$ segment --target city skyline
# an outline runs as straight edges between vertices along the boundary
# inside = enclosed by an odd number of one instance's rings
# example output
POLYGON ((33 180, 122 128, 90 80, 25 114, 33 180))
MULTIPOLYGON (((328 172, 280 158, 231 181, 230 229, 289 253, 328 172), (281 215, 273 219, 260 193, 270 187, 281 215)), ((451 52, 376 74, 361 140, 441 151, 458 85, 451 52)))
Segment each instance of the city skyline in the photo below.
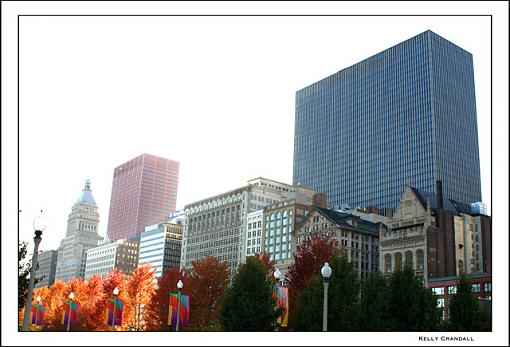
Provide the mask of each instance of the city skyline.
MULTIPOLYGON (((486 334, 444 333, 436 338, 440 341, 451 338, 472 339, 487 345, 508 344, 508 313, 504 291, 508 290, 507 249, 500 248, 508 241, 508 153, 508 2, 482 2, 386 2, 374 2, 224 3, 162 2, 96 3, 2 2, 2 122, 3 258, 8 270, 15 256, 10 236, 28 242, 29 255, 34 244, 32 220, 43 207, 48 221, 39 250, 56 249, 65 232, 67 217, 86 180, 91 179, 93 193, 100 210, 99 235, 106 235, 112 176, 115 166, 145 152, 179 161, 181 166, 176 208, 235 188, 256 177, 265 177, 290 184, 292 179, 293 136, 296 92, 317 80, 335 73, 423 31, 431 30, 473 54, 480 151, 482 197, 494 219, 494 251, 498 260, 503 256, 503 266, 494 266, 494 280, 493 331, 486 334), (264 157, 264 153, 274 153, 276 147, 282 155, 278 158, 264 157), (168 20, 179 24, 171 27, 160 23, 168 20), (153 17, 122 17, 126 16, 157 15, 153 17), (221 159, 214 154, 229 153, 221 159), (10 201, 17 201, 16 212, 10 201)), ((18 344, 55 344, 48 333, 28 334, 18 332, 13 315, 16 279, 6 277, 3 286, 2 341, 18 344)), ((412 344, 430 340, 421 332, 377 333, 330 332, 322 336, 324 343, 334 344, 341 340, 353 344, 412 344)), ((150 336, 156 344, 164 344, 166 339, 158 334, 107 334, 89 333, 84 341, 141 344, 150 336)), ((292 342, 314 344, 314 335, 260 334, 247 332, 261 343, 292 342)), ((211 344, 239 344, 232 334, 218 332, 207 336, 211 344)), ((177 342, 203 344, 203 334, 172 335, 177 342)))
POLYGON ((475 73, 482 187, 482 201, 490 205, 490 131, 487 120, 490 116, 489 91, 490 48, 486 35, 490 33, 489 21, 483 18, 395 18, 406 30, 399 30, 397 24, 375 33, 361 31, 349 38, 335 34, 358 21, 375 26, 388 23, 389 18, 314 17, 250 18, 203 18, 159 17, 148 20, 141 18, 114 18, 113 23, 100 18, 50 19, 35 17, 21 24, 27 30, 20 33, 20 211, 20 241, 30 241, 33 233, 31 221, 41 208, 49 222, 40 249, 55 249, 64 235, 67 215, 84 180, 90 178, 100 213, 99 235, 106 236, 113 167, 144 152, 178 161, 181 165, 176 209, 182 209, 184 205, 234 188, 255 177, 263 177, 292 184, 293 140, 296 92, 313 82, 347 67, 424 31, 431 30, 473 54, 475 73), (51 170, 33 175, 30 166, 42 167, 57 156, 65 157, 64 162, 51 170), (267 157, 254 161, 251 154, 279 147, 281 155, 278 159, 267 157), (32 134, 43 129, 55 138, 35 143, 32 134), (52 92, 45 91, 41 84, 51 80, 52 92), (340 50, 326 43, 338 39, 340 50), (211 30, 191 30, 198 24, 211 30), (61 24, 70 29, 65 33, 59 30, 61 24), (53 121, 59 124, 61 131, 51 125, 53 121), (304 30, 305 23, 315 29, 304 30), (232 33, 231 27, 237 27, 238 33, 232 33), (38 107, 33 110, 27 100, 38 107), (144 24, 141 29, 132 23, 144 24), (70 146, 67 152, 61 147, 70 146))

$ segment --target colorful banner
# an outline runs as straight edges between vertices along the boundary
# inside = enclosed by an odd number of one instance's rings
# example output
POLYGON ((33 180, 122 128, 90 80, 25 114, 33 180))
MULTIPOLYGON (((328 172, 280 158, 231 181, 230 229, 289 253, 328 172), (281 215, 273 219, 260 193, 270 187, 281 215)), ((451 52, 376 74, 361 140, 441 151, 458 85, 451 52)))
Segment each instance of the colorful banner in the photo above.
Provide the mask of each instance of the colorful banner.
POLYGON ((38 325, 42 325, 44 313, 42 304, 33 304, 31 308, 31 316, 30 320, 32 324, 38 325))
POLYGON ((282 313, 281 314, 279 318, 278 316, 277 323, 282 327, 287 327, 288 319, 288 288, 284 287, 276 287, 275 290, 277 302, 277 306, 282 309, 282 313))
POLYGON ((115 319, 114 325, 119 325, 119 327, 122 323, 122 316, 123 302, 121 299, 115 298, 108 298, 107 301, 106 309, 105 322, 107 325, 111 326, 113 321, 113 314, 115 313, 115 319), (115 306, 115 312, 114 311, 114 304, 115 306))
MULTIPOLYGON (((181 299, 180 310, 179 323, 180 327, 184 327, 188 326, 189 322, 190 313, 189 308, 189 296, 181 294, 180 299, 181 299)), ((178 293, 171 293, 169 297, 169 309, 168 320, 167 324, 170 326, 176 326, 177 320, 178 293)))
POLYGON ((78 303, 74 301, 66 301, 68 302, 64 302, 61 323, 66 326, 67 326, 69 317, 69 311, 71 314, 71 318, 70 325, 73 326, 76 324, 77 319, 77 315, 78 303), (69 309, 70 305, 71 303, 71 310, 69 309))

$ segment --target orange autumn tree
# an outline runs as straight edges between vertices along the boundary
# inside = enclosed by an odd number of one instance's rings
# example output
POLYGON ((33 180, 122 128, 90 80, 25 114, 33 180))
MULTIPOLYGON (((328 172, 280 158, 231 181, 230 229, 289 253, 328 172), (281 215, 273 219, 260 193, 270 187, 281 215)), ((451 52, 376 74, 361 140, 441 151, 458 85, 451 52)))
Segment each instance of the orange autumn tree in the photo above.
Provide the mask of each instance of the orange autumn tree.
POLYGON ((193 315, 190 321, 190 327, 197 330, 218 330, 220 326, 218 317, 220 305, 229 282, 228 263, 219 261, 216 257, 209 256, 201 260, 193 261, 189 279, 190 307, 190 311, 193 315))
POLYGON ((126 285, 127 295, 125 307, 130 307, 134 312, 133 316, 123 316, 128 321, 129 321, 134 330, 139 331, 145 330, 147 318, 147 315, 144 308, 149 304, 156 290, 156 286, 154 274, 154 268, 147 263, 135 269, 132 274, 128 277, 126 285))
POLYGON ((295 255, 293 263, 289 267, 286 277, 290 283, 289 290, 289 319, 288 326, 294 329, 295 321, 295 315, 300 297, 311 278, 315 275, 320 274, 320 270, 326 261, 330 260, 334 253, 334 244, 331 236, 326 234, 315 232, 311 234, 310 238, 306 240, 299 246, 295 255))
POLYGON ((103 295, 103 276, 96 274, 90 278, 86 284, 85 292, 88 299, 83 307, 79 308, 83 311, 87 313, 87 317, 84 317, 84 323, 86 331, 97 331, 104 330, 105 311, 106 307, 105 299, 103 295))
POLYGON ((73 301, 78 304, 78 311, 77 320, 71 329, 75 331, 87 331, 87 321, 90 314, 89 308, 89 304, 90 296, 88 295, 87 286, 85 282, 82 278, 72 278, 67 284, 67 296, 65 301, 69 301, 69 294, 71 291, 74 293, 74 297, 73 301))
POLYGON ((167 325, 169 309, 169 296, 170 292, 176 292, 177 290, 176 285, 180 278, 185 283, 183 291, 183 295, 187 290, 188 275, 177 268, 164 269, 162 276, 157 278, 157 290, 154 292, 150 301, 146 306, 146 330, 151 331, 167 331, 168 327, 167 325))
POLYGON ((123 301, 122 320, 122 326, 115 326, 114 330, 125 331, 129 330, 129 317, 131 317, 134 311, 130 306, 125 304, 128 298, 127 285, 126 287, 127 282, 126 275, 122 272, 116 269, 114 269, 109 272, 107 276, 103 277, 102 297, 104 308, 101 313, 103 318, 103 323, 97 328, 104 331, 111 331, 111 326, 107 325, 105 321, 106 309, 106 299, 114 297, 113 292, 115 287, 117 287, 119 291, 117 298, 123 301))
POLYGON ((63 326, 61 322, 62 316, 62 307, 65 301, 69 300, 69 293, 67 284, 61 280, 56 280, 51 287, 41 290, 37 294, 41 296, 41 302, 44 307, 44 317, 42 330, 53 331, 64 331, 66 327, 63 326))

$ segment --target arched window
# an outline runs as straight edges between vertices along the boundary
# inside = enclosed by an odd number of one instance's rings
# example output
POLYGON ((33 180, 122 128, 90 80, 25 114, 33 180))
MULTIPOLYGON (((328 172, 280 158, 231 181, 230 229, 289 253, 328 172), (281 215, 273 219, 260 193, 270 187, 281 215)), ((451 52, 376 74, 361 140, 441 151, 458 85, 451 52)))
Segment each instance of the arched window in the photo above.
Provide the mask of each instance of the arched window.
POLYGON ((282 213, 278 212, 276 218, 276 225, 277 227, 281 226, 281 214, 282 213))
POLYGON ((385 272, 386 273, 391 273, 391 256, 390 254, 386 254, 384 257, 385 263, 385 268, 384 266, 385 272))
POLYGON ((419 249, 416 251, 417 267, 416 269, 419 271, 424 271, 424 253, 422 249, 419 249))
POLYGON ((413 255, 411 251, 406 251, 405 254, 405 261, 412 269, 413 267, 413 255))
POLYGON ((270 216, 270 227, 271 229, 274 228, 274 214, 273 212, 270 216))
POLYGON ((283 218, 282 223, 284 226, 287 225, 287 211, 286 209, 283 213, 283 218))
POLYGON ((395 270, 400 269, 402 269, 402 254, 399 252, 398 252, 394 254, 395 260, 395 270))

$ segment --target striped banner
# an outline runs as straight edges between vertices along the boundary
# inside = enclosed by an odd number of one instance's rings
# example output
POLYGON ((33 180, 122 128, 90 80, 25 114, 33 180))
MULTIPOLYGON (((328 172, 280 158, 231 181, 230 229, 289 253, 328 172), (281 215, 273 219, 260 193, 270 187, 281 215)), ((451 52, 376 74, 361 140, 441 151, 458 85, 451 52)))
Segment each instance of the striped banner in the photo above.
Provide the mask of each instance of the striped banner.
POLYGON ((77 318, 78 303, 74 301, 66 301, 68 302, 64 302, 61 323, 66 326, 67 326, 69 317, 69 311, 71 314, 71 318, 70 325, 73 326, 76 324, 77 318), (69 308, 71 304, 71 311, 69 308))
POLYGON ((282 327, 287 327, 288 319, 288 288, 284 287, 276 287, 275 290, 278 308, 282 309, 282 313, 281 314, 279 318, 278 316, 277 323, 282 327))
MULTIPOLYGON (((190 312, 189 309, 189 296, 181 294, 180 317, 179 323, 180 327, 185 327, 189 325, 190 312)), ((171 293, 169 297, 169 309, 168 320, 167 324, 170 326, 176 326, 177 320, 178 293, 171 293)))
POLYGON ((32 324, 38 325, 42 325, 43 321, 44 312, 43 305, 41 304, 33 304, 31 308, 31 316, 30 320, 32 324))
POLYGON ((105 323, 110 326, 112 325, 114 310, 114 304, 115 306, 115 320, 114 325, 119 325, 119 327, 122 323, 122 318, 123 302, 121 299, 117 298, 108 298, 107 300, 105 320, 105 323))

